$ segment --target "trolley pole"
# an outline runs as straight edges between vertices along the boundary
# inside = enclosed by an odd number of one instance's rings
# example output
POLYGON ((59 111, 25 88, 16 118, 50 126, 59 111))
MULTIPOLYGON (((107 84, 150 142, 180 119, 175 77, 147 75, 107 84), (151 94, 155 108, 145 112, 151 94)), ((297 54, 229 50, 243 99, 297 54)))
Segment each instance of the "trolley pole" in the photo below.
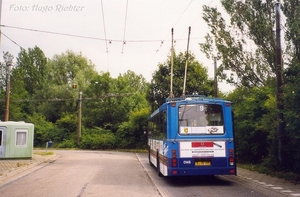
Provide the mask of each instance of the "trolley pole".
POLYGON ((218 97, 218 87, 217 72, 216 74, 217 70, 217 60, 216 59, 218 58, 214 57, 214 97, 218 97))

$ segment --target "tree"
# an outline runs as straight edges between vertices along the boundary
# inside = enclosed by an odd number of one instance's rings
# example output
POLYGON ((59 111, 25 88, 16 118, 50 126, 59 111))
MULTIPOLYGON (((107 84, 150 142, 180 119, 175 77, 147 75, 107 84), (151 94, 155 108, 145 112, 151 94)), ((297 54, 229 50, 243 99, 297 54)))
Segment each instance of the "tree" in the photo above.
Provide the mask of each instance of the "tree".
POLYGON ((230 22, 231 26, 228 25, 220 13, 216 8, 211 8, 207 6, 203 6, 203 18, 207 23, 211 31, 206 37, 206 42, 199 45, 201 49, 208 57, 213 60, 214 46, 217 53, 217 57, 222 63, 219 67, 218 71, 221 78, 239 87, 244 86, 251 87, 255 86, 257 87, 265 85, 267 80, 275 76, 276 69, 275 60, 275 35, 273 30, 274 28, 275 16, 273 10, 276 2, 272 0, 267 0, 263 2, 260 0, 248 0, 244 1, 236 0, 220 0, 225 10, 230 17, 230 22), (226 71, 230 71, 231 75, 227 76, 226 71))
POLYGON ((299 79, 300 75, 300 24, 298 19, 300 16, 300 0, 284 0, 283 8, 283 12, 286 18, 285 31, 285 39, 287 42, 286 52, 288 55, 285 61, 288 61, 288 66, 285 72, 284 100, 284 107, 285 105, 284 114, 286 126, 285 130, 287 145, 284 149, 284 154, 285 168, 291 170, 295 172, 300 173, 300 148, 299 139, 300 133, 299 128, 300 124, 299 117, 299 105, 300 91, 299 87, 300 83, 299 79))
POLYGON ((24 81, 24 85, 25 89, 29 94, 30 95, 34 95, 37 91, 42 89, 46 79, 46 71, 47 59, 44 54, 42 50, 38 47, 36 45, 33 49, 29 48, 28 51, 21 49, 21 51, 18 55, 17 60, 17 64, 13 74, 14 74, 15 79, 19 81, 24 81))
MULTIPOLYGON (((217 9, 204 6, 204 13, 203 17, 211 30, 212 36, 206 35, 206 42, 200 45, 202 50, 208 57, 212 57, 213 45, 215 46, 218 53, 218 57, 222 62, 219 71, 223 78, 239 87, 261 87, 268 86, 271 88, 276 87, 277 123, 277 160, 273 162, 284 168, 284 158, 283 147, 288 146, 284 129, 284 121, 283 111, 284 111, 282 91, 284 87, 281 82, 282 70, 281 61, 277 61, 278 54, 282 52, 277 50, 275 30, 273 31, 276 22, 275 5, 279 1, 271 0, 262 1, 260 0, 220 0, 223 6, 230 18, 230 26, 228 26, 220 13, 217 9), (224 71, 230 70, 233 74, 231 77, 227 77, 224 71), (276 75, 277 83, 267 83, 275 78, 276 75), (236 81, 232 76, 238 76, 236 81)), ((295 1, 291 1, 291 5, 296 6, 295 1)), ((286 0, 284 5, 289 6, 286 0)), ((286 9, 286 13, 291 10, 286 9)), ((291 15, 294 13, 292 8, 291 15)), ((280 27, 276 28, 277 32, 280 27)), ((288 60, 289 56, 285 59, 288 60)))
POLYGON ((63 112, 72 113, 77 113, 77 101, 80 90, 83 93, 90 84, 93 77, 97 75, 97 73, 94 69, 94 65, 81 54, 77 54, 72 51, 67 51, 59 55, 55 55, 53 58, 48 60, 47 69, 47 75, 45 76, 47 83, 45 83, 44 88, 37 93, 38 97, 42 103, 39 108, 39 112, 45 115, 47 119, 54 123, 58 120, 63 117, 63 112), (77 85, 77 89, 73 89, 72 86, 74 83, 77 85))
POLYGON ((265 160, 271 155, 268 153, 275 153, 273 145, 276 140, 276 117, 275 103, 276 101, 274 94, 275 89, 273 89, 266 86, 262 88, 255 87, 251 88, 246 88, 244 87, 236 89, 228 95, 227 99, 233 102, 234 119, 235 127, 236 150, 238 162, 243 163, 253 163, 255 164, 263 162, 274 168, 275 162, 265 160))
POLYGON ((145 99, 145 93, 147 88, 147 84, 145 80, 141 75, 137 75, 131 71, 127 71, 125 74, 121 75, 116 79, 112 79, 108 73, 104 73, 92 79, 92 82, 86 90, 87 96, 92 99, 86 103, 84 100, 83 105, 86 107, 83 109, 83 113, 87 118, 85 124, 89 127, 96 126, 103 127, 107 129, 111 129, 115 133, 117 130, 119 125, 123 122, 129 120, 129 116, 131 112, 141 109, 149 105, 145 99))
MULTIPOLYGON (((171 66, 170 58, 169 56, 166 62, 158 65, 158 70, 154 72, 149 89, 147 93, 147 99, 150 104, 152 109, 156 108, 166 101, 164 100, 170 96, 171 66)), ((195 58, 194 54, 190 54, 187 70, 187 74, 186 89, 185 95, 196 93, 200 94, 209 95, 213 95, 213 80, 209 80, 208 77, 207 68, 203 67, 195 58)), ((180 97, 183 93, 184 75, 186 60, 186 55, 182 53, 177 54, 179 55, 174 54, 173 83, 173 93, 175 97, 180 97)))
POLYGON ((34 48, 29 48, 28 50, 22 49, 19 53, 17 58, 17 62, 15 66, 12 70, 11 79, 11 103, 10 112, 11 120, 24 120, 27 114, 33 114, 37 108, 39 104, 32 102, 36 97, 38 91, 43 90, 45 84, 46 76, 46 69, 47 59, 42 51, 39 47, 35 46, 34 48))
POLYGON ((116 133, 117 143, 119 148, 145 148, 147 144, 147 137, 144 133, 145 130, 146 132, 147 126, 147 118, 149 114, 149 108, 144 108, 137 111, 132 112, 131 111, 129 120, 121 123, 116 133))

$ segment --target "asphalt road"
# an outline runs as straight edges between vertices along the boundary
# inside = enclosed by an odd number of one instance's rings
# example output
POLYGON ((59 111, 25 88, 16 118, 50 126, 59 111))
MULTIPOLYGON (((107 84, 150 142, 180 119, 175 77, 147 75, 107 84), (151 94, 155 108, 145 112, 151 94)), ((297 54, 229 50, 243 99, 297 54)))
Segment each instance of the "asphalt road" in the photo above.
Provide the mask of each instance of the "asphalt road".
POLYGON ((57 160, 16 179, 0 187, 0 197, 96 197, 107 196, 136 197, 147 196, 151 197, 168 196, 206 196, 258 196, 263 197, 264 195, 237 182, 225 176, 207 177, 158 177, 154 168, 149 165, 147 155, 142 153, 131 153, 104 151, 55 151, 56 154, 61 155, 57 160))

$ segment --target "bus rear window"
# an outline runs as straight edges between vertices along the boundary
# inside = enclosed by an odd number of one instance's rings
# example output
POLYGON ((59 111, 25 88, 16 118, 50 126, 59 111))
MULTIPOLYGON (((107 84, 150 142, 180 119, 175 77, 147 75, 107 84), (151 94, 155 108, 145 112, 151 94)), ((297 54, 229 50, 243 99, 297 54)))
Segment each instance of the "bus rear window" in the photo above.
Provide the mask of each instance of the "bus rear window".
POLYGON ((189 104, 185 105, 180 105, 179 108, 179 130, 180 134, 202 134, 209 135, 220 134, 224 134, 224 123, 222 106, 217 104, 189 104))

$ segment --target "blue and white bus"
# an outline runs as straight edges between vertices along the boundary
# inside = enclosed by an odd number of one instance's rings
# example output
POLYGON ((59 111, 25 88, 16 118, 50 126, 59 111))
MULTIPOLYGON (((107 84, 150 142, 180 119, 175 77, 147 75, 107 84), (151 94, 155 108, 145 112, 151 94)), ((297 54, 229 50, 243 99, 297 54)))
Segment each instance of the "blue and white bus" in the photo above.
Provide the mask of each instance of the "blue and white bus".
POLYGON ((150 164, 156 167, 159 176, 177 176, 200 175, 236 175, 235 151, 232 108, 232 103, 218 98, 209 98, 202 96, 193 96, 182 98, 170 98, 148 117, 148 136, 149 160, 150 164))

